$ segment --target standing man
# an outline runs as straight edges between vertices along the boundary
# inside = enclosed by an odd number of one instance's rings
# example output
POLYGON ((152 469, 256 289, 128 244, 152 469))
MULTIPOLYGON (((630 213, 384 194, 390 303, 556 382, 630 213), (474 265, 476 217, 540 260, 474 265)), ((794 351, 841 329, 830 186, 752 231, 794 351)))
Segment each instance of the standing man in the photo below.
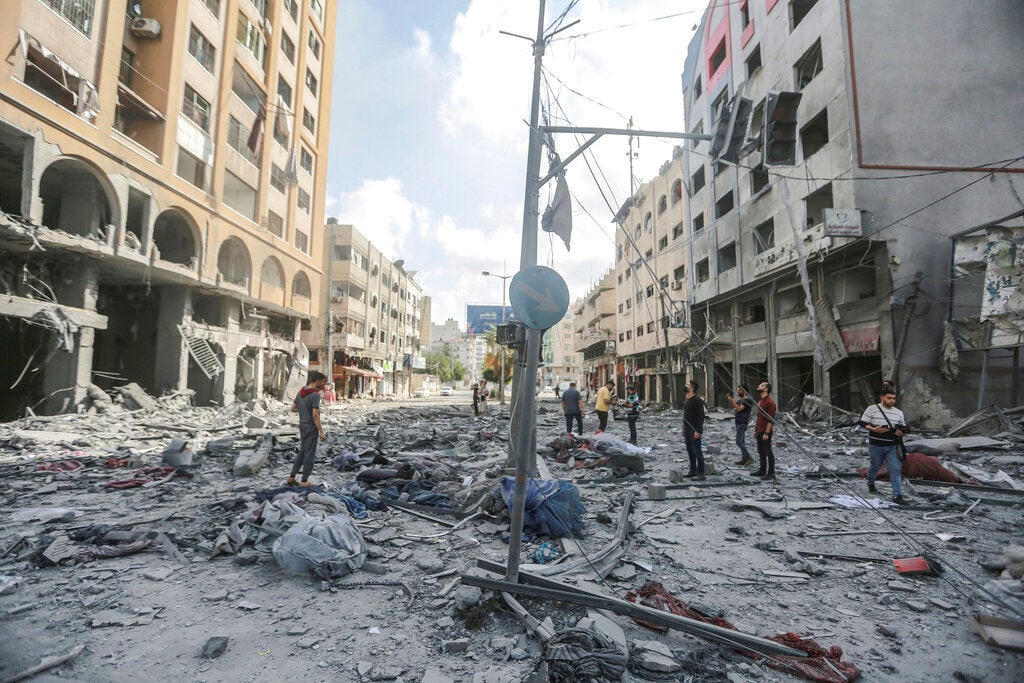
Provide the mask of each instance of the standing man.
POLYGON ((474 416, 478 416, 480 411, 479 410, 479 397, 478 384, 474 383, 471 387, 472 395, 472 403, 474 416))
POLYGON ((742 386, 736 386, 737 400, 731 392, 727 394, 728 402, 734 413, 736 432, 735 442, 741 452, 741 459, 734 464, 741 466, 751 464, 753 461, 745 444, 746 432, 752 412, 756 410, 756 404, 746 393, 742 386))
POLYGON ((487 380, 481 380, 479 384, 479 389, 478 393, 479 397, 479 404, 480 410, 484 415, 488 415, 487 402, 489 395, 487 380))
POLYGON ((765 480, 772 480, 776 479, 775 468, 775 458, 772 448, 772 439, 777 409, 776 402, 770 397, 771 384, 767 382, 761 382, 757 388, 761 398, 757 404, 757 415, 755 425, 755 436, 759 460, 759 469, 750 476, 760 476, 765 480))
POLYGON ((315 460, 317 448, 317 435, 322 443, 326 438, 321 422, 320 411, 321 396, 320 392, 324 387, 327 376, 314 370, 308 374, 306 386, 300 390, 291 407, 291 411, 299 414, 300 451, 294 461, 290 475, 286 483, 289 486, 299 485, 305 487, 312 486, 309 479, 315 460), (295 479, 301 467, 302 473, 301 483, 295 479))
POLYGON ((562 393, 561 403, 566 422, 566 432, 571 434, 574 418, 577 424, 577 434, 583 434, 583 424, 582 422, 584 410, 583 398, 577 389, 575 382, 571 382, 568 389, 562 393))
POLYGON ((877 493, 875 480, 883 462, 887 464, 894 502, 900 505, 907 504, 901 494, 902 459, 906 458, 902 450, 901 438, 908 430, 903 412, 895 407, 896 395, 894 388, 884 388, 880 395, 880 402, 867 407, 858 423, 868 431, 870 464, 868 471, 868 490, 872 493, 877 493))
POLYGON ((625 399, 627 410, 627 420, 630 431, 630 436, 629 443, 637 446, 637 436, 636 423, 639 417, 640 411, 640 400, 634 386, 628 385, 626 388, 626 395, 625 399))
POLYGON ((705 413, 704 402, 698 394, 699 384, 692 380, 685 385, 686 397, 683 408, 683 418, 684 422, 682 431, 688 454, 690 468, 685 477, 690 478, 695 478, 699 481, 705 481, 705 462, 702 450, 702 436, 705 413))
POLYGON ((617 398, 613 396, 611 392, 615 386, 615 382, 610 380, 598 390, 596 398, 595 409, 599 419, 599 423, 598 432, 604 432, 607 427, 609 408, 616 402, 617 398))

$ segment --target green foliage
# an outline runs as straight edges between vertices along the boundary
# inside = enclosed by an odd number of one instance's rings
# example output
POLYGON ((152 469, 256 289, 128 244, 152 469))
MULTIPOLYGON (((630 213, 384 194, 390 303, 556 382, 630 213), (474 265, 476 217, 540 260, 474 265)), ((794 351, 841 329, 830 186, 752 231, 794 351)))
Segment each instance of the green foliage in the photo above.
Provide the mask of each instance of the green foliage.
POLYGON ((454 364, 451 350, 449 345, 446 345, 443 350, 439 351, 428 352, 426 359, 427 370, 437 375, 442 382, 461 381, 465 377, 466 371, 465 367, 456 359, 454 359, 454 364))

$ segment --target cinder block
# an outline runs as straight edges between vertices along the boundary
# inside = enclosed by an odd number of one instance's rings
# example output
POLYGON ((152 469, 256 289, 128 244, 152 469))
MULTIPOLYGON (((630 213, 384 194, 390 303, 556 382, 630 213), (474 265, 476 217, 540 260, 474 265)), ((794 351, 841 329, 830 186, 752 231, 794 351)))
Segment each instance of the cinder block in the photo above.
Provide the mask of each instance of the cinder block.
POLYGON ((648 486, 648 498, 651 500, 666 500, 666 486, 662 484, 649 483, 648 486))

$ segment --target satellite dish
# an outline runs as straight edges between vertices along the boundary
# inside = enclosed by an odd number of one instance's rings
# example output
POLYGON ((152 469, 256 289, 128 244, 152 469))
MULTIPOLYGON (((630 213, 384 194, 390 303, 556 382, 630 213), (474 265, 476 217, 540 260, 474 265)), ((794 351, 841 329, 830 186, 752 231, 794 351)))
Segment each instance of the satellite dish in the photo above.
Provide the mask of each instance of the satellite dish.
POLYGON ((404 259, 399 259, 395 261, 394 260, 393 264, 395 267, 402 268, 404 265, 404 259))

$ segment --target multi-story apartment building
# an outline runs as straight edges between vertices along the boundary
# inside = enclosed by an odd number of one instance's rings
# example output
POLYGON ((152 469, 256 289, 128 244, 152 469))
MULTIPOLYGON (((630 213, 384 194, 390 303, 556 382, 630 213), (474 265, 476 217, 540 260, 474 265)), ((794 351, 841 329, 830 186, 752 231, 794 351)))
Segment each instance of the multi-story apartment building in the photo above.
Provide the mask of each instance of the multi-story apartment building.
POLYGON ((573 311, 573 340, 576 353, 581 354, 580 363, 581 376, 578 380, 578 387, 585 395, 588 389, 592 392, 609 380, 615 380, 620 373, 616 359, 616 324, 615 320, 616 300, 616 276, 614 270, 608 270, 600 279, 579 301, 573 311))
POLYGON ((0 313, 10 320, 0 330, 0 343, 10 354, 0 373, 2 416, 11 417, 28 405, 53 411, 84 404, 92 390, 132 380, 152 392, 192 389, 198 402, 225 402, 269 392, 282 396, 290 368, 305 362, 298 326, 316 312, 320 279, 319 227, 323 222, 335 2, 246 0, 7 0, 0 4, 0 37, 8 57, 0 66, 0 247, 5 298, 0 313))
POLYGON ((310 349, 310 367, 328 374, 327 333, 329 324, 334 360, 331 372, 339 397, 375 394, 409 396, 412 370, 425 368, 425 360, 421 354, 421 342, 423 294, 414 270, 406 270, 403 259, 390 260, 353 226, 336 224, 331 220, 324 231, 324 270, 329 289, 329 305, 303 338, 310 349))
POLYGON ((569 382, 576 381, 581 387, 583 379, 580 361, 581 357, 576 351, 574 340, 574 324, 575 316, 574 312, 582 306, 584 300, 578 299, 571 304, 565 317, 552 328, 545 333, 545 338, 550 344, 550 359, 546 370, 550 375, 552 386, 556 383, 563 389, 568 387, 569 382))
POLYGON ((705 352, 694 358, 691 372, 708 387, 710 399, 718 403, 729 386, 771 380, 783 410, 797 406, 805 393, 819 394, 838 407, 856 410, 873 399, 883 378, 895 380, 918 426, 949 420, 949 410, 973 411, 978 387, 987 383, 989 400, 1005 400, 1020 378, 1010 353, 991 355, 985 376, 981 354, 962 354, 959 383, 943 376, 939 369, 944 325, 948 318, 953 236, 1010 219, 1020 226, 1022 150, 1015 148, 1024 107, 1018 76, 1024 45, 1012 27, 1024 22, 1024 6, 1011 0, 962 3, 951 0, 749 0, 711 0, 688 52, 683 79, 687 128, 692 132, 712 132, 725 103, 740 91, 754 103, 750 135, 757 138, 766 127, 793 140, 795 166, 766 166, 764 147, 749 143, 736 165, 710 162, 707 143, 686 144, 684 185, 689 195, 686 227, 691 245, 687 279, 692 289, 692 326, 705 352), (785 111, 766 121, 769 93, 800 93, 794 126, 787 132, 785 111))
POLYGON ((617 352, 624 365, 624 381, 635 385, 641 401, 679 403, 684 397, 685 348, 689 338, 685 327, 689 310, 686 272, 688 256, 686 200, 683 188, 683 158, 681 147, 676 149, 672 159, 664 163, 657 177, 641 186, 624 205, 617 216, 616 253, 615 263, 617 352))
POLYGON ((463 384, 469 384, 477 378, 482 372, 481 364, 486 345, 482 335, 466 334, 457 320, 449 318, 441 325, 430 323, 431 335, 430 350, 436 352, 448 349, 454 360, 461 364, 466 371, 463 380, 463 384))

